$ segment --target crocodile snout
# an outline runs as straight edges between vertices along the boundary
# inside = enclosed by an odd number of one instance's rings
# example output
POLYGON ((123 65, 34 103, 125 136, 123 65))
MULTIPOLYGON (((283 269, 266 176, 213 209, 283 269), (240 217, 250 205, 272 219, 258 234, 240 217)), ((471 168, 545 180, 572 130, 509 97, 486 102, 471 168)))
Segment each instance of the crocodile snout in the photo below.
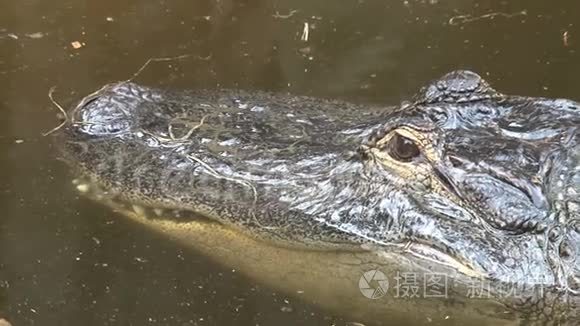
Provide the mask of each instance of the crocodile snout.
POLYGON ((139 86, 128 82, 119 82, 121 83, 110 84, 87 96, 76 107, 72 113, 71 121, 72 125, 76 127, 79 132, 92 136, 111 136, 116 135, 130 131, 135 122, 135 110, 138 106, 139 102, 143 100, 139 86))

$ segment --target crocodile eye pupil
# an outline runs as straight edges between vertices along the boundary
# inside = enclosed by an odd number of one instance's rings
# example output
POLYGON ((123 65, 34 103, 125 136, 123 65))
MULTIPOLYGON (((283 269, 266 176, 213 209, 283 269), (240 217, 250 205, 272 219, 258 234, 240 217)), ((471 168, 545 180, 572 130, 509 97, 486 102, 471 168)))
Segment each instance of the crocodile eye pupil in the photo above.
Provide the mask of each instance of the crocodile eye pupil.
POLYGON ((420 155, 420 151, 417 145, 410 139, 396 133, 390 141, 389 148, 391 156, 400 161, 407 162, 420 155))

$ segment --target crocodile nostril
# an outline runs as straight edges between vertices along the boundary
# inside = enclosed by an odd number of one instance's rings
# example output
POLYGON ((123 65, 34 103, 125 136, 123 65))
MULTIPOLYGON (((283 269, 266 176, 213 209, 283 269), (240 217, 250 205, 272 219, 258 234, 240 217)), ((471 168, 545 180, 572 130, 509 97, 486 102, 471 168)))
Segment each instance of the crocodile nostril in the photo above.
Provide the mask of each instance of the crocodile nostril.
POLYGON ((129 119, 126 108, 126 103, 115 96, 117 94, 104 92, 99 94, 92 94, 81 101, 74 110, 72 120, 73 124, 77 126, 80 132, 94 136, 102 136, 115 135, 127 131, 131 128, 131 122, 129 119))
POLYGON ((449 159, 450 162, 454 168, 457 168, 463 166, 463 162, 458 158, 453 156, 450 156, 449 159))
POLYGON ((94 97, 86 99, 84 103, 82 102, 80 103, 82 106, 80 110, 82 110, 88 107, 92 104, 99 99, 99 96, 94 96, 94 97))

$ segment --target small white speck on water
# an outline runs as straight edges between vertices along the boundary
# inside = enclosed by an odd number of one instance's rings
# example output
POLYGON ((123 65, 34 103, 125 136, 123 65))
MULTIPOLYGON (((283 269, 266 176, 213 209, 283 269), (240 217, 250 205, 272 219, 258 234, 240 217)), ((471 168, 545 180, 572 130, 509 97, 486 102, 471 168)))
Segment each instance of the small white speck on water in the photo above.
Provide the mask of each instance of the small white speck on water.
POLYGON ((301 37, 301 41, 307 42, 309 39, 309 31, 310 29, 309 24, 308 22, 304 22, 303 29, 301 37))
POLYGON ((27 37, 33 39, 39 39, 45 36, 45 34, 41 32, 36 32, 34 33, 26 34, 27 37))
POLYGON ((16 144, 20 144, 24 143, 24 140, 23 139, 17 139, 14 141, 16 144))
POLYGON ((293 312, 293 308, 291 306, 287 305, 280 307, 280 311, 283 312, 288 313, 293 312))
POLYGON ((78 41, 74 41, 70 43, 72 48, 75 49, 79 49, 84 46, 84 43, 82 43, 78 41))
POLYGON ((134 260, 140 263, 146 263, 147 261, 146 259, 139 257, 134 257, 134 260))

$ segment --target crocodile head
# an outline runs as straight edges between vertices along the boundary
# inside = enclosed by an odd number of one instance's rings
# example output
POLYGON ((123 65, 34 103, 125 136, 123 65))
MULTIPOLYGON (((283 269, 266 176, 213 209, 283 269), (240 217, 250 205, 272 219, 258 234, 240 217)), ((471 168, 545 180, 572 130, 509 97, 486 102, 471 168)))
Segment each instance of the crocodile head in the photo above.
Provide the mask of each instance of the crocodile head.
POLYGON ((384 192, 391 207, 389 216, 394 216, 412 249, 416 246, 416 253, 442 261, 447 259, 477 273, 508 283, 523 283, 546 282, 576 293, 580 290, 580 105, 568 100, 508 96, 497 92, 476 74, 466 71, 458 71, 449 74, 422 89, 412 102, 389 113, 386 123, 376 130, 362 146, 360 150, 371 179, 391 185, 398 190, 384 192))
POLYGON ((545 285, 566 296, 578 294, 580 283, 580 104, 569 100, 508 96, 495 91, 476 73, 456 70, 423 88, 409 103, 389 108, 261 92, 221 91, 168 92, 125 82, 106 86, 86 98, 70 112, 70 118, 59 138, 66 160, 100 189, 97 195, 119 205, 130 205, 151 219, 165 219, 169 210, 174 221, 182 223, 203 217, 270 244, 307 251, 372 251, 398 257, 389 261, 403 270, 442 270, 464 276, 484 278, 495 284, 545 285))
MULTIPOLYGON (((412 102, 390 113, 386 123, 377 130, 361 148, 362 156, 374 166, 374 178, 381 176, 404 191, 407 202, 403 207, 396 203, 398 221, 408 233, 404 240, 410 242, 409 250, 415 254, 441 262, 448 261, 493 281, 492 291, 497 291, 500 285, 552 287, 569 309, 577 310, 580 285, 580 104, 568 100, 507 96, 496 91, 477 75, 466 70, 449 74, 422 89, 412 102)), ((532 302, 532 314, 557 315, 558 304, 554 305, 549 293, 533 294, 524 290, 523 301, 532 302), (547 314, 544 307, 553 305, 547 314)))

